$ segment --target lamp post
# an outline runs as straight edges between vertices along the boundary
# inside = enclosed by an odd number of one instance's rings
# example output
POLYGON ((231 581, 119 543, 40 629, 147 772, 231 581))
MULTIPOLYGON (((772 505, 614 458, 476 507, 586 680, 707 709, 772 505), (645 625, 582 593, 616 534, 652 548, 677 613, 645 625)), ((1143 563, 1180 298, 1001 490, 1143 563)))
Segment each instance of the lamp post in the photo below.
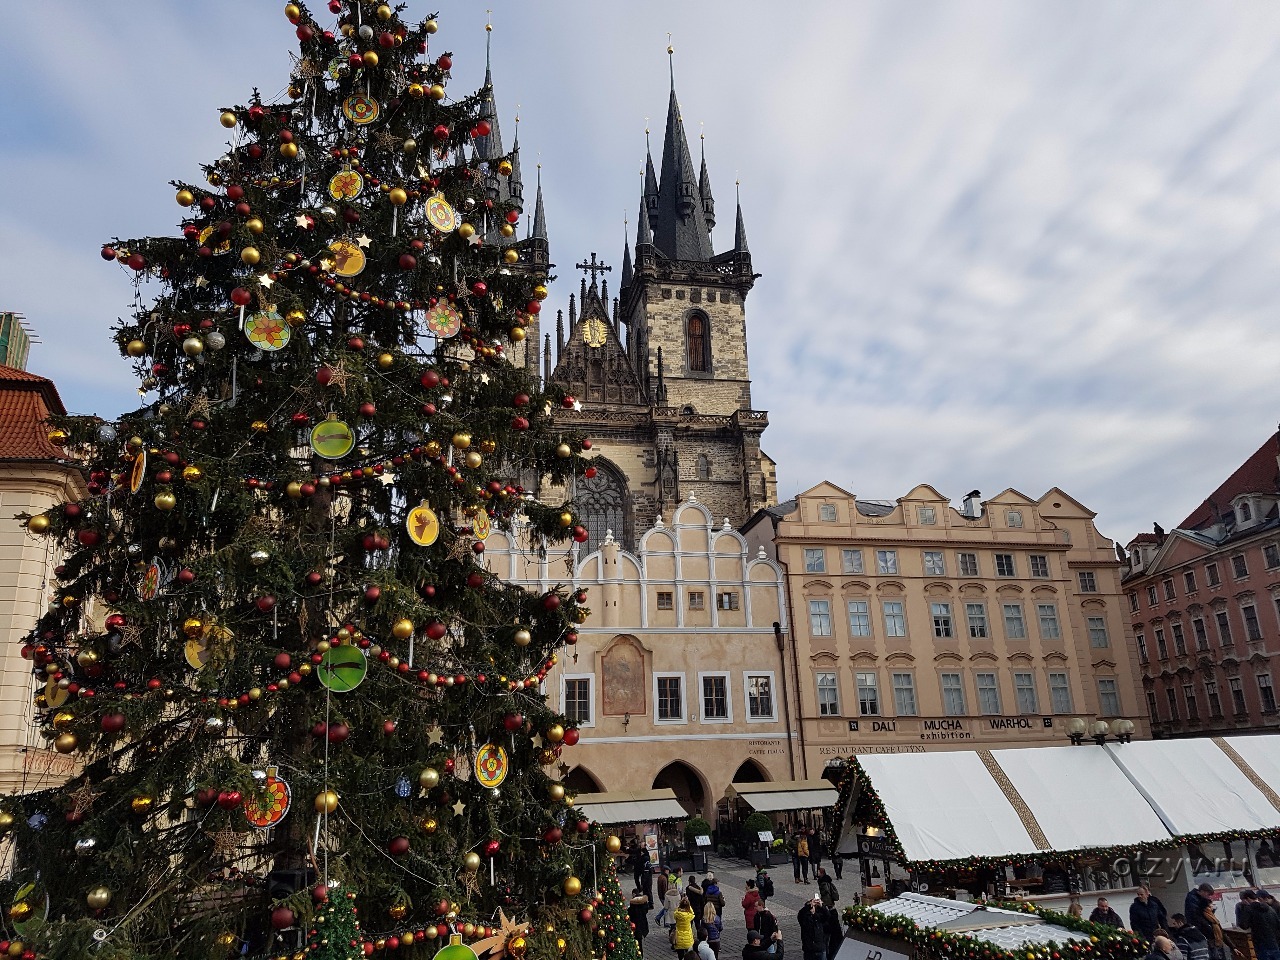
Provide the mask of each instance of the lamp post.
POLYGON ((1081 745, 1087 736, 1100 746, 1108 742, 1109 737, 1114 742, 1123 744, 1131 742, 1135 726, 1133 722, 1124 718, 1116 719, 1109 724, 1106 720, 1097 719, 1091 724, 1083 718, 1077 716, 1067 723, 1067 735, 1073 745, 1081 745))

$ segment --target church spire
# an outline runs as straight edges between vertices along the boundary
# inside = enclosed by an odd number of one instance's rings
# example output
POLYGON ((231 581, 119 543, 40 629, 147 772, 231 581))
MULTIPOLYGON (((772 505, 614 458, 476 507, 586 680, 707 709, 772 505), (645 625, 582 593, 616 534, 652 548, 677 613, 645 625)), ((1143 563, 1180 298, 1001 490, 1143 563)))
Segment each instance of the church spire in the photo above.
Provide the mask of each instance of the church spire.
MULTIPOLYGON (((674 84, 673 64, 672 77, 658 191, 659 199, 654 236, 655 247, 668 257, 679 260, 706 261, 713 256, 697 178, 695 174, 674 84)), ((674 48, 668 47, 669 56, 673 56, 674 48)))
POLYGON ((631 282, 633 275, 633 266, 630 245, 629 246, 628 224, 624 213, 624 254, 621 281, 621 288, 625 288, 631 282))
POLYGON ((516 126, 511 159, 512 171, 508 179, 510 197, 520 211, 523 212, 523 187, 520 162, 519 131, 519 113, 514 117, 516 126))
POLYGON ((494 99, 490 57, 490 42, 492 34, 492 23, 486 23, 486 67, 485 80, 481 93, 482 101, 479 115, 480 119, 488 123, 490 128, 489 133, 474 139, 473 148, 476 156, 482 160, 493 160, 503 155, 502 141, 494 99))
POLYGON ((740 195, 739 184, 735 184, 735 190, 737 202, 736 220, 735 241, 734 252, 741 254, 749 254, 747 239, 743 215, 740 200, 740 195))
POLYGON ((637 257, 640 253, 640 246, 645 245, 653 246, 654 241, 653 234, 650 225, 650 221, 648 208, 643 197, 640 209, 637 233, 637 257))
POLYGON ((645 135, 646 139, 646 159, 644 175, 644 183, 642 195, 642 207, 648 207, 651 214, 657 215, 659 200, 659 188, 650 148, 650 131, 646 125, 645 135))
POLYGON ((699 193, 709 234, 713 230, 716 222, 715 217, 714 203, 705 156, 705 134, 700 134, 701 148, 701 168, 699 178, 699 193))
POLYGON ((537 166, 537 188, 532 231, 532 236, 539 239, 547 240, 547 236, 543 198, 540 175, 541 165, 540 162, 537 166))

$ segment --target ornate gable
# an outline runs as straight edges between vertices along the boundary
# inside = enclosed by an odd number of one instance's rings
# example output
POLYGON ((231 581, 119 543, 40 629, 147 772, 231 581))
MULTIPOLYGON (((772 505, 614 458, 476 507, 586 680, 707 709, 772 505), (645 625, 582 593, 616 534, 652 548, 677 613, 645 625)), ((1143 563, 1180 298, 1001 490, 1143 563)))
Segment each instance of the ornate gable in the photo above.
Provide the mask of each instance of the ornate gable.
POLYGON ((648 403, 626 351, 612 323, 606 306, 593 282, 583 299, 581 314, 574 323, 551 378, 553 382, 563 386, 570 394, 586 402, 648 407, 648 403))

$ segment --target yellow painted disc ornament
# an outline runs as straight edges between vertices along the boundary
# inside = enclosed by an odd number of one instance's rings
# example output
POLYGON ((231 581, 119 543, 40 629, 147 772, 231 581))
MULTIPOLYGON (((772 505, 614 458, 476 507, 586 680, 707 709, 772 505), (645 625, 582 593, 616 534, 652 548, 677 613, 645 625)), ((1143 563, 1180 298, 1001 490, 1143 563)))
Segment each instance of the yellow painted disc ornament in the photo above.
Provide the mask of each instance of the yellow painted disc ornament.
POLYGON ((346 277, 355 277, 364 270, 366 263, 366 257, 364 252, 356 242, 342 237, 329 243, 329 249, 332 255, 333 272, 339 276, 346 277))
POLYGON ((52 709, 60 707, 66 703, 70 695, 68 691, 59 686, 56 680, 50 679, 46 684, 44 691, 44 696, 47 706, 52 709))
MULTIPOLYGON (((201 246, 207 246, 209 241, 214 235, 216 227, 211 225, 203 229, 198 236, 198 244, 201 246)), ((216 255, 226 254, 231 248, 230 237, 212 248, 212 252, 216 255)))
POLYGON ((437 540, 439 533, 439 521, 436 515, 426 503, 422 503, 408 512, 405 523, 407 532, 415 544, 422 546, 429 546, 437 540))
POLYGON ((378 118, 380 111, 378 103, 371 98, 360 94, 356 94, 347 98, 343 104, 343 113, 348 120, 357 125, 363 125, 373 122, 378 118))
POLYGON ((478 512, 473 519, 473 532, 476 537, 481 540, 486 540, 491 532, 491 523, 487 514, 483 512, 478 512))
POLYGON ((475 770, 477 782, 487 789, 495 788, 505 780, 508 772, 508 759, 506 751, 502 746, 490 743, 485 745, 478 751, 475 763, 475 770))
POLYGON ((442 194, 437 193, 428 198, 425 205, 428 222, 439 231, 443 233, 449 233, 457 228, 459 219, 455 210, 442 194))
POLYGON ((188 665, 195 670, 201 670, 217 652, 228 657, 231 651, 231 642, 233 635, 230 630, 212 623, 200 633, 187 639, 184 645, 184 657, 188 665), (215 652, 215 646, 221 650, 215 652))
POLYGON ((445 302, 439 302, 427 311, 425 317, 426 326, 432 334, 441 339, 446 339, 456 336, 461 327, 461 315, 453 305, 445 302))
POLYGON ((140 489, 146 476, 147 456, 146 450, 141 450, 134 459, 130 474, 130 493, 136 494, 140 489))
POLYGON ((355 446, 355 434, 349 425, 337 419, 327 419, 316 424, 311 433, 311 446, 316 454, 327 459, 338 459, 347 455, 355 446))
POLYGON ((253 314, 245 320, 245 335, 253 345, 264 352, 276 352, 284 348, 290 341, 293 329, 276 309, 271 309, 253 314))
POLYGON ((345 168, 333 176, 329 182, 328 189, 330 196, 335 200, 351 199, 357 197, 363 189, 364 181, 360 173, 349 168, 345 168))

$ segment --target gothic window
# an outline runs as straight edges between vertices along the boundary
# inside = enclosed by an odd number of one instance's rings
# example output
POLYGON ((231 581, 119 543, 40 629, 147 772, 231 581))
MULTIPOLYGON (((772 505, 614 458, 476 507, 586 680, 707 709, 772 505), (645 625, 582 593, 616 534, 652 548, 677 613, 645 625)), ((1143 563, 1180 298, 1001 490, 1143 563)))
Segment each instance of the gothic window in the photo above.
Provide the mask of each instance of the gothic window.
POLYGON ((627 542, 624 528, 625 518, 624 507, 625 499, 624 484, 605 463, 596 462, 597 470, 595 477, 579 479, 577 501, 584 526, 588 533, 588 539, 583 546, 582 557, 600 548, 608 532, 612 531, 614 539, 626 546, 627 542))
POLYGON ((695 312, 688 318, 686 326, 687 332, 687 355, 688 369, 693 372, 710 372, 710 350, 708 320, 705 314, 695 312))
POLYGON ((591 359, 588 366, 588 395, 591 399, 598 400, 604 399, 604 369, 602 361, 598 359, 591 359))
POLYGON ((706 481, 710 479, 709 474, 710 474, 709 459, 705 454, 700 454, 697 459, 696 469, 697 471, 697 479, 701 481, 706 481))

